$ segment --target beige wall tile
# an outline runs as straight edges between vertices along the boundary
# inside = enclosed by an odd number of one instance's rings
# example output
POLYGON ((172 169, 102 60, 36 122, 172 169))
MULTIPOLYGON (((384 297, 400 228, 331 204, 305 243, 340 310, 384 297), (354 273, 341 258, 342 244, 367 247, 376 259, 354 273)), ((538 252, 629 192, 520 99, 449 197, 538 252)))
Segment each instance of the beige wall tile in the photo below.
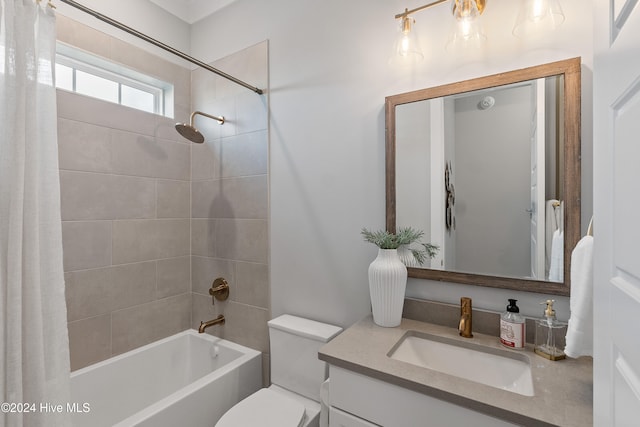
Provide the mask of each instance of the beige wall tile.
POLYGON ((177 257, 189 255, 190 249, 190 223, 189 219, 163 219, 159 220, 131 220, 115 221, 113 225, 113 264, 120 264, 167 258, 177 257))
POLYGON ((243 262, 236 262, 236 284, 235 301, 245 304, 256 306, 267 309, 269 308, 269 281, 268 266, 264 264, 249 263, 243 262))
POLYGON ((216 75, 215 75, 209 71, 202 68, 197 68, 191 72, 191 87, 195 90, 192 90, 191 101, 193 105, 198 106, 198 108, 205 108, 209 100, 216 98, 216 75))
POLYGON ((64 118, 101 126, 111 127, 111 122, 109 115, 117 105, 105 101, 101 101, 94 98, 62 90, 57 90, 56 94, 58 118, 64 118))
POLYGON ((220 207, 220 217, 225 218, 248 219, 266 219, 268 216, 268 183, 266 174, 248 177, 223 179, 221 195, 220 199, 229 201, 226 203, 222 203, 220 207))
POLYGON ((144 134, 113 130, 111 143, 114 173, 130 175, 182 180, 189 180, 190 174, 190 148, 187 144, 155 138, 144 134))
POLYGON ((259 175, 247 177, 208 181, 196 181, 192 183, 192 217, 197 218, 219 218, 266 219, 268 214, 268 184, 266 175, 259 175))
POLYGON ((99 316, 68 323, 68 332, 69 338, 71 370, 74 371, 100 361, 107 359, 111 356, 111 315, 107 315, 99 316))
MULTIPOLYGON (((153 54, 143 49, 139 48, 117 38, 110 37, 110 57, 113 61, 124 64, 129 67, 154 77, 163 81, 175 83, 176 78, 180 76, 178 69, 184 69, 180 66, 153 54)), ((176 86, 185 91, 184 85, 176 86)), ((187 92, 190 89, 186 87, 187 92)))
POLYGON ((151 179, 83 172, 61 171, 60 176, 62 220, 132 219, 137 218, 154 218, 156 214, 156 190, 155 181, 151 179))
POLYGON ((269 352, 268 328, 267 323, 269 319, 269 314, 268 310, 260 308, 237 303, 230 300, 222 312, 226 319, 223 329, 223 338, 255 349, 264 352, 269 352))
POLYGON ((190 218, 190 183, 187 181, 157 180, 157 218, 190 218))
POLYGON ((243 220, 221 219, 216 222, 216 256, 220 258, 261 263, 266 264, 268 259, 267 220, 243 220))
POLYGON ((208 140, 201 144, 193 144, 191 154, 192 152, 192 173, 191 177, 193 181, 202 180, 209 180, 220 177, 220 155, 219 150, 220 144, 219 140, 208 140))
POLYGON ((159 300, 139 306, 117 311, 112 314, 112 351, 114 355, 119 354, 188 329, 191 316, 191 300, 189 292, 184 294, 159 300))
POLYGON ((109 57, 109 42, 110 36, 62 15, 57 13, 56 20, 56 33, 57 40, 79 48, 103 57, 109 57))
POLYGON ((157 115, 152 113, 124 106, 118 104, 95 100, 107 105, 103 108, 107 114, 107 122, 109 127, 120 130, 148 136, 155 136, 156 122, 155 118, 157 115))
POLYGON ((65 274, 68 321, 72 321, 109 313, 116 310, 141 304, 155 300, 156 292, 156 266, 154 262, 145 262, 112 267, 71 272, 65 274))
POLYGON ((157 263, 156 299, 159 299, 175 295, 186 293, 191 291, 191 284, 190 257, 185 257, 173 258, 158 260, 157 263))
POLYGON ((236 134, 243 134, 267 129, 267 97, 263 95, 261 96, 248 91, 236 95, 236 109, 237 113, 236 126, 236 134))
POLYGON ((81 171, 98 172, 111 172, 110 132, 109 128, 61 118, 58 121, 58 141, 59 163, 60 169, 81 171))
POLYGON ((191 69, 183 67, 170 63, 167 67, 168 71, 167 75, 174 86, 174 103, 178 105, 191 105, 191 69))
MULTIPOLYGON (((219 304, 213 305, 211 297, 201 294, 193 293, 191 294, 192 302, 192 310, 191 329, 198 329, 201 321, 207 321, 213 319, 222 313, 222 309, 228 302, 228 300, 219 304)), ((207 329, 206 332, 216 336, 221 336, 223 325, 216 325, 207 329)))
POLYGON ((222 159, 224 166, 222 170, 223 177, 237 177, 251 175, 267 175, 268 151, 267 131, 259 131, 222 139, 222 159))
MULTIPOLYGON (((268 79, 268 41, 265 40, 214 62, 214 66, 220 67, 240 79, 252 85, 263 89, 267 89, 268 79)), ((230 94, 245 93, 245 89, 226 80, 228 88, 230 94)), ((221 91, 220 95, 224 95, 221 91)))
POLYGON ((172 335, 190 328, 191 310, 191 298, 190 293, 183 294, 163 299, 156 301, 156 316, 155 326, 156 340, 172 335))
POLYGON ((191 251, 192 255, 214 257, 216 252, 215 249, 215 224, 216 220, 202 219, 191 219, 191 251))
POLYGON ((219 212, 223 209, 222 204, 228 204, 228 201, 225 200, 220 196, 222 184, 221 180, 216 180, 214 181, 196 181, 192 182, 191 187, 192 194, 191 201, 191 210, 192 218, 220 218, 219 212))
POLYGON ((233 299, 238 291, 236 284, 236 280, 233 261, 210 258, 196 256, 192 256, 191 262, 192 270, 192 292, 208 295, 208 291, 215 279, 219 277, 225 278, 228 282, 230 287, 230 298, 233 299))
POLYGON ((102 267, 107 266, 111 264, 111 240, 112 225, 111 221, 86 221, 74 222, 62 221, 62 230, 64 270, 68 271, 102 267))
POLYGON ((153 137, 146 134, 135 133, 131 132, 114 129, 112 133, 110 148, 113 161, 113 172, 117 174, 138 176, 145 177, 155 177, 156 165, 156 158, 167 156, 156 145, 153 137))

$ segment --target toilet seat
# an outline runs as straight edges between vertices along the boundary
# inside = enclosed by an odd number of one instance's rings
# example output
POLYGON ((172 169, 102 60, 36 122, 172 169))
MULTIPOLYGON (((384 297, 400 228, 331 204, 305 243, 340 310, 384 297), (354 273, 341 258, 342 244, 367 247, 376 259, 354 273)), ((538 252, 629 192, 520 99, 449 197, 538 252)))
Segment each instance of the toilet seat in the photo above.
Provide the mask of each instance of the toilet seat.
POLYGON ((234 406, 222 416, 215 427, 246 427, 250 426, 271 427, 299 427, 303 425, 305 420, 305 407, 300 403, 291 398, 267 388, 263 388, 240 402, 234 406))

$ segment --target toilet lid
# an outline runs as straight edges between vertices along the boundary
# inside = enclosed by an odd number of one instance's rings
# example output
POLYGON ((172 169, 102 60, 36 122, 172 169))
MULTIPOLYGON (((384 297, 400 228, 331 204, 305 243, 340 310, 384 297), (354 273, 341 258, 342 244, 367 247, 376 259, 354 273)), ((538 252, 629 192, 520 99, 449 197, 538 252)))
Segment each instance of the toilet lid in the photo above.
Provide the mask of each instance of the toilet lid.
POLYGON ((266 388, 263 388, 245 399, 233 407, 223 415, 216 425, 216 427, 249 427, 253 426, 266 427, 299 427, 304 423, 305 409, 302 404, 286 396, 266 388))

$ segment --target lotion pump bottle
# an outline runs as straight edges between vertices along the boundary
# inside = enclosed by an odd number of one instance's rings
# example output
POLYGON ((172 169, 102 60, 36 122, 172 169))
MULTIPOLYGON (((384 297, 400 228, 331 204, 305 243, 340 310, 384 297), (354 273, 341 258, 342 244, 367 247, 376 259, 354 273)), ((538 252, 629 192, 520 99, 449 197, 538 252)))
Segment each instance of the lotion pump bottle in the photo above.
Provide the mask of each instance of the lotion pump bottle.
POLYGON ((525 345, 525 320, 519 313, 519 308, 516 304, 517 300, 513 299, 509 299, 509 304, 507 307, 505 312, 501 315, 500 326, 500 341, 504 346, 515 349, 523 349, 525 345))
POLYGON ((567 330, 567 324, 557 320, 555 311, 553 307, 554 300, 547 300, 540 304, 547 304, 544 313, 544 318, 537 320, 536 324, 535 343, 534 349, 535 353, 547 359, 554 361, 564 359, 566 357, 562 349, 564 348, 564 340, 567 330))

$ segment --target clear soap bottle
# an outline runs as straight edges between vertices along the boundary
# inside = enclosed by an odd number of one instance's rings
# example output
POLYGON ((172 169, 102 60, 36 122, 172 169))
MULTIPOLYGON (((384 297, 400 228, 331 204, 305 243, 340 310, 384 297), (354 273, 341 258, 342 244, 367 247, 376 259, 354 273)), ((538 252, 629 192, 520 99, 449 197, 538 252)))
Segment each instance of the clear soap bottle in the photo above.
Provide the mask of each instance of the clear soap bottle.
POLYGON ((553 306, 554 300, 548 300, 540 304, 547 304, 544 313, 544 318, 538 319, 536 323, 535 344, 534 350, 536 354, 553 361, 564 359, 566 357, 563 351, 565 344, 565 338, 567 330, 567 324, 556 319, 556 315, 553 306))
POLYGON ((501 315, 500 324, 500 341, 504 346, 515 349, 523 349, 525 345, 525 319, 519 313, 519 308, 516 304, 517 300, 513 299, 509 299, 509 304, 507 307, 505 312, 501 315))

